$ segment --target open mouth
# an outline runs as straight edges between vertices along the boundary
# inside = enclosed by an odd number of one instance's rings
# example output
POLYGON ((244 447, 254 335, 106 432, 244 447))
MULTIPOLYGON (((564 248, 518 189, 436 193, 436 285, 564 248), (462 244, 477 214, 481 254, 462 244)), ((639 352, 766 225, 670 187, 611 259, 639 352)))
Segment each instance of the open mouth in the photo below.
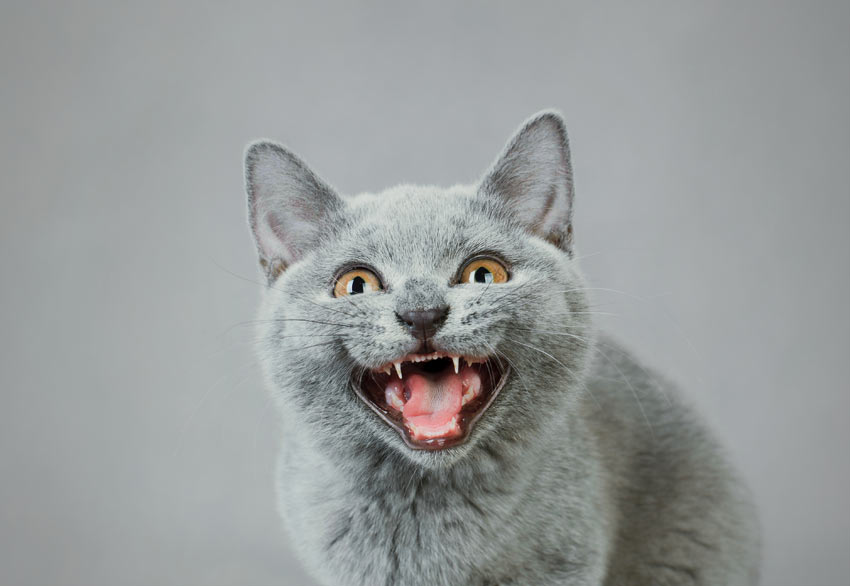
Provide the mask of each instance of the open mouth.
POLYGON ((507 370, 498 359, 487 357, 467 357, 436 352, 431 354, 412 354, 365 374, 354 385, 357 395, 384 420, 400 434, 407 445, 414 449, 437 450, 457 445, 467 439, 473 426, 496 397, 506 379, 507 370))

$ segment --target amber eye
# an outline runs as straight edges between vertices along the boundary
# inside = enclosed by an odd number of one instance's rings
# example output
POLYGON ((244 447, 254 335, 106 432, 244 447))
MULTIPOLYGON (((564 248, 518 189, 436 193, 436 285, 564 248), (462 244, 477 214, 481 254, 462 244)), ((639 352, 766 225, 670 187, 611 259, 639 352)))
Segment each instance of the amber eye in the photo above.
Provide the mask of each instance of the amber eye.
POLYGON ((460 280, 461 283, 479 283, 483 284, 498 283, 505 283, 508 279, 508 272, 506 267, 500 262, 492 258, 477 258, 469 262, 463 269, 460 280))
POLYGON ((383 289, 380 280, 376 274, 368 269, 362 268, 358 268, 346 272, 338 278, 334 287, 334 296, 337 297, 367 293, 377 291, 383 289))

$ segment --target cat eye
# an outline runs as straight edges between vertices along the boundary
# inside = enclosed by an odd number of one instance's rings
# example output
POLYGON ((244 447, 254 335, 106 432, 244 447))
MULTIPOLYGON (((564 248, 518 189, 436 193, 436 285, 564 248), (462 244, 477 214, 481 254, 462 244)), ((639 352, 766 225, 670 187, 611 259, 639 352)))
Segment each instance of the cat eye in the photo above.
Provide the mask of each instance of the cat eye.
POLYGON ((487 257, 478 257, 469 261, 463 269, 459 282, 462 283, 477 283, 481 284, 502 283, 506 282, 509 278, 508 270, 501 262, 493 258, 487 257))
POLYGON ((380 290, 383 288, 379 277, 371 270, 364 268, 357 268, 348 271, 338 277, 335 284, 333 293, 335 297, 340 297, 368 293, 380 290))

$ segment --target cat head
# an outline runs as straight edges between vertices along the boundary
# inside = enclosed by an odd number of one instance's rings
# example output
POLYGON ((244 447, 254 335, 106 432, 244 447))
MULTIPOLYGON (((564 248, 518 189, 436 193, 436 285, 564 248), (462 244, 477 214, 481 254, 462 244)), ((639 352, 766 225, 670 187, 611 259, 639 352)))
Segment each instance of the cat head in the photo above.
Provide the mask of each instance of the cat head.
POLYGON ((547 111, 526 121, 478 185, 445 188, 402 185, 377 194, 341 196, 284 147, 270 141, 253 142, 246 151, 245 163, 250 222, 267 284, 260 316, 260 355, 266 373, 290 429, 331 456, 347 462, 368 452, 395 453, 427 467, 452 463, 489 444, 527 441, 555 418, 559 406, 580 390, 588 325, 584 289, 573 253, 572 222, 573 185, 568 141, 561 116, 547 111))

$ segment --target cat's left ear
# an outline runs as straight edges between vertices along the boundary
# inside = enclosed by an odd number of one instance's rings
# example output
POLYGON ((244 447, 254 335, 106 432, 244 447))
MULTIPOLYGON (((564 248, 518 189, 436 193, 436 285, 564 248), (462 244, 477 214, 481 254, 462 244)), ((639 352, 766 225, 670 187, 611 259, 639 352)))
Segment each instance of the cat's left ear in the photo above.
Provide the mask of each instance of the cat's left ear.
POLYGON ((527 121, 515 135, 480 184, 479 192, 488 197, 499 197, 504 201, 512 214, 530 232, 552 243, 572 255, 572 223, 573 185, 569 146, 564 121, 556 112, 546 111, 537 114, 527 121))
POLYGON ((304 162, 280 144, 264 140, 251 143, 245 150, 245 176, 250 222, 257 246, 261 265, 270 283, 287 267, 299 260, 307 251, 318 243, 320 237, 329 227, 331 215, 342 207, 342 201, 333 189, 316 176, 304 162))

